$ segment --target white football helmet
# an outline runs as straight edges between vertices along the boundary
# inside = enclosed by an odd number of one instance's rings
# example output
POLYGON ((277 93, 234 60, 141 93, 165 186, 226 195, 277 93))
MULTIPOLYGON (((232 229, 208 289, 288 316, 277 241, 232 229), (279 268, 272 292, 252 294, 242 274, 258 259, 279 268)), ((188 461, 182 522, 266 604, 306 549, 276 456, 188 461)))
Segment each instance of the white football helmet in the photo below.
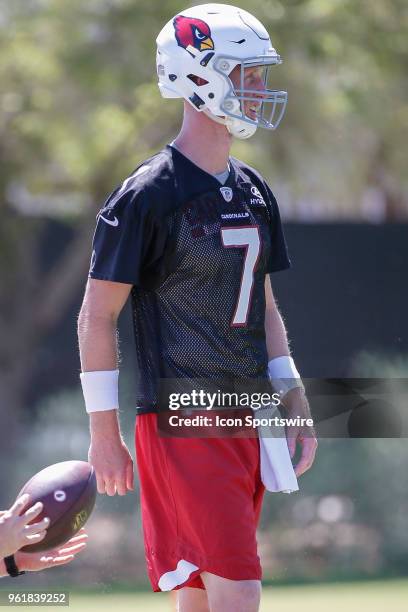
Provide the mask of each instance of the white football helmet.
POLYGON ((215 121, 224 124, 233 136, 243 139, 253 136, 258 126, 268 129, 276 129, 283 116, 287 101, 287 92, 268 89, 268 68, 283 62, 272 45, 266 29, 256 18, 246 11, 233 6, 221 4, 205 4, 184 10, 167 23, 157 37, 157 71, 161 95, 165 98, 185 98, 197 111, 204 112, 215 121), (245 68, 263 66, 264 90, 244 88, 245 68), (240 66, 240 88, 234 87, 229 75, 236 66, 240 66), (245 112, 244 103, 252 109, 245 112))

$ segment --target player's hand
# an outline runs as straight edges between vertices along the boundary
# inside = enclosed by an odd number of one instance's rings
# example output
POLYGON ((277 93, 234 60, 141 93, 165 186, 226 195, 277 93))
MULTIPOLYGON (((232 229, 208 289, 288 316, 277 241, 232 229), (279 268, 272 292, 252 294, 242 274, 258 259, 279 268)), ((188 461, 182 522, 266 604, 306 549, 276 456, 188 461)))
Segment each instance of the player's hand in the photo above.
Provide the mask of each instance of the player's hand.
POLYGON ((133 490, 133 461, 130 453, 126 445, 120 437, 109 439, 92 439, 88 455, 88 461, 94 467, 97 481, 97 487, 98 493, 112 496, 116 494, 125 495, 129 491, 133 490))
MULTIPOLYGON (((295 456, 296 451, 298 444, 301 448, 301 456, 295 468, 295 472, 298 477, 307 471, 312 465, 314 461, 318 443, 316 437, 313 427, 303 426, 305 427, 294 426, 286 427, 286 435, 291 459, 295 456)), ((310 408, 304 391, 300 388, 290 390, 283 399, 283 403, 285 408, 285 418, 293 418, 297 417, 304 418, 311 418, 310 408)))
POLYGON ((16 565, 20 571, 37 571, 69 563, 74 559, 79 552, 83 551, 86 546, 88 536, 83 528, 72 538, 62 546, 49 551, 34 553, 24 552, 18 551, 15 555, 16 565))
POLYGON ((43 505, 40 501, 28 508, 29 500, 29 495, 25 494, 16 500, 10 509, 1 513, 0 518, 0 558, 11 555, 24 546, 40 542, 45 537, 50 521, 48 517, 44 518, 40 521, 29 525, 29 523, 39 515, 43 509, 43 505))
POLYGON ((133 481, 134 477, 133 462, 131 455, 126 445, 121 436, 118 428, 115 424, 116 415, 103 414, 99 413, 92 418, 91 423, 91 442, 88 455, 88 461, 94 467, 97 481, 97 489, 100 494, 107 493, 110 497, 116 494, 124 495, 129 491, 133 490, 133 481))

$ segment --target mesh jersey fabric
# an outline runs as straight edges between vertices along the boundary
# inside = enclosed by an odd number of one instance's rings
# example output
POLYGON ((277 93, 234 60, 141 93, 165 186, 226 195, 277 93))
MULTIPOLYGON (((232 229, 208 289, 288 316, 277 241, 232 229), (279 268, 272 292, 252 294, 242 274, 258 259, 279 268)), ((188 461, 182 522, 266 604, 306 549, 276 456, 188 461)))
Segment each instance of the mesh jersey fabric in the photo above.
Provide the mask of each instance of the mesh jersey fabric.
POLYGON ((138 413, 158 411, 160 407, 159 388, 161 379, 204 379, 265 378, 267 356, 264 326, 265 306, 265 274, 289 268, 290 264, 277 203, 268 185, 256 171, 235 158, 230 158, 230 174, 223 187, 213 175, 198 167, 178 150, 168 146, 146 161, 111 194, 98 215, 89 274, 91 278, 130 284, 138 369, 136 407, 138 413))

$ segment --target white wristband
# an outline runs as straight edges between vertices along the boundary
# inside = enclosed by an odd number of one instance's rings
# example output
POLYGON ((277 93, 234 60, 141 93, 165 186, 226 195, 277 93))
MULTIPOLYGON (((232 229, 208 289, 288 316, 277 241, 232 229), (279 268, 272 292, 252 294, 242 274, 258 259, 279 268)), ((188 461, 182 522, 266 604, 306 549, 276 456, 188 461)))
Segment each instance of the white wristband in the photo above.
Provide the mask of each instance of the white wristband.
POLYGON ((88 413, 112 410, 113 409, 118 409, 119 405, 118 398, 118 384, 119 370, 82 372, 80 376, 85 403, 86 411, 88 413))
POLYGON ((272 385, 282 398, 293 388, 304 388, 300 375, 296 368, 293 358, 289 356, 280 356, 269 361, 268 366, 268 374, 272 385))

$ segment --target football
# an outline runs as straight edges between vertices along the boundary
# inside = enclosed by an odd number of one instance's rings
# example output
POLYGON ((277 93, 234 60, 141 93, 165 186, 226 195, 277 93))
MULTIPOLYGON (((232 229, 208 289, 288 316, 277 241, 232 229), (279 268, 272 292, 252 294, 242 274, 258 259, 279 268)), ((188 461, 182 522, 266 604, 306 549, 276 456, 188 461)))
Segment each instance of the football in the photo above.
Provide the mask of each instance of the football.
POLYGON ((95 505, 96 493, 96 479, 93 467, 89 463, 82 461, 66 461, 49 466, 34 475, 24 486, 19 493, 18 497, 26 493, 30 495, 29 507, 39 501, 43 503, 44 507, 41 513, 33 522, 37 522, 47 516, 51 521, 45 537, 41 542, 31 545, 24 546, 21 550, 28 552, 36 552, 48 550, 63 544, 77 533, 87 521, 95 505))

